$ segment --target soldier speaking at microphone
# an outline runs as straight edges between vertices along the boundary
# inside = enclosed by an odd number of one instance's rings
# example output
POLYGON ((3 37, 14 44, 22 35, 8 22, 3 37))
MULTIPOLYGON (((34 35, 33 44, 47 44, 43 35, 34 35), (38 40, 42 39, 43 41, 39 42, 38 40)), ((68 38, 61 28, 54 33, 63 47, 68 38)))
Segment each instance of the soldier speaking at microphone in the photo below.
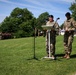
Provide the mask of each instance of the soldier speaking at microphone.
MULTIPOLYGON (((54 21, 54 16, 53 15, 49 15, 48 20, 46 24, 46 26, 50 25, 48 26, 54 25, 52 27, 54 28, 50 30, 50 45, 51 57, 55 58, 55 50, 56 38, 57 32, 59 31, 59 27, 58 23, 54 21)), ((49 49, 48 44, 49 40, 48 37, 49 37, 47 32, 49 31, 47 29, 46 34, 46 48, 48 58, 49 56, 49 49)))

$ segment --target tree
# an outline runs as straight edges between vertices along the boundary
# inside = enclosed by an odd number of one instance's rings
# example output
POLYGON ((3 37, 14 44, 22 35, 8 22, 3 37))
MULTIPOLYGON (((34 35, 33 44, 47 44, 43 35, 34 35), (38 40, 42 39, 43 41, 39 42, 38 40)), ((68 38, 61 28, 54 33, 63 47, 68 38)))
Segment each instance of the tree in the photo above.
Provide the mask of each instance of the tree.
POLYGON ((4 22, 2 22, 1 27, 2 32, 11 32, 10 29, 11 31, 10 26, 11 28, 10 17, 6 17, 4 20, 4 22))
POLYGON ((1 22, 0 24, 0 33, 1 31, 1 22))
POLYGON ((72 13, 72 17, 76 20, 76 0, 75 1, 75 2, 70 5, 72 6, 68 9, 70 9, 72 13))
POLYGON ((20 37, 29 36, 33 35, 33 33, 31 31, 33 27, 35 22, 34 21, 36 20, 31 12, 26 8, 22 9, 17 7, 17 8, 14 9, 10 14, 10 16, 6 17, 2 23, 1 26, 1 30, 2 32, 6 32, 13 33, 19 37, 22 36, 20 37), (25 33, 29 35, 24 35, 25 33))
POLYGON ((23 22, 20 26, 20 30, 23 30, 25 32, 25 36, 32 36, 33 34, 33 29, 34 29, 32 25, 33 25, 31 21, 32 20, 25 22, 23 22))
POLYGON ((39 18, 38 16, 36 23, 38 24, 36 24, 38 29, 41 29, 41 26, 46 24, 46 19, 48 18, 49 14, 48 12, 45 12, 41 14, 40 13, 39 18))
POLYGON ((26 8, 22 9, 17 7, 18 8, 16 8, 12 11, 10 16, 15 18, 19 18, 21 23, 25 21, 29 20, 33 18, 33 14, 26 8))
POLYGON ((47 13, 49 12, 45 12, 41 14, 40 15, 37 19, 36 19, 30 11, 26 8, 22 9, 17 7, 17 8, 14 9, 10 14, 10 16, 6 17, 2 23, 1 24, 0 28, 3 33, 8 32, 9 33, 13 33, 13 36, 19 37, 23 37, 32 36, 34 34, 34 30, 35 28, 40 29, 41 29, 41 25, 47 24, 46 23, 46 19, 47 19, 49 14, 47 13))

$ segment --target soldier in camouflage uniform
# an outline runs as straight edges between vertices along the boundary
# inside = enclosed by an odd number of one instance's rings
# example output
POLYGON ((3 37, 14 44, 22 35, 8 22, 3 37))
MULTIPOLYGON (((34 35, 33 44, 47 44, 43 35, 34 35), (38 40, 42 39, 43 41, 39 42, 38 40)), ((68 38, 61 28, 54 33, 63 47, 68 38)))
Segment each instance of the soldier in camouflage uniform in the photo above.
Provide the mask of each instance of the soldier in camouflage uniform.
POLYGON ((69 59, 70 57, 70 55, 72 51, 72 46, 73 40, 74 32, 76 25, 76 23, 72 17, 71 19, 71 15, 68 11, 65 15, 67 19, 64 23, 64 26, 63 27, 65 31, 64 38, 64 44, 65 54, 64 58, 65 58, 69 59))
MULTIPOLYGON (((49 21, 47 21, 46 25, 53 25, 53 26, 55 30, 51 30, 50 33, 50 44, 51 54, 54 59, 55 57, 55 50, 56 38, 56 32, 58 32, 59 28, 59 27, 58 23, 53 20, 54 16, 53 18, 53 15, 49 15, 49 21)), ((48 36, 48 32, 47 34, 48 29, 46 32, 46 49, 48 57, 49 55, 49 50, 48 47, 49 49, 48 44, 49 41, 48 36)))

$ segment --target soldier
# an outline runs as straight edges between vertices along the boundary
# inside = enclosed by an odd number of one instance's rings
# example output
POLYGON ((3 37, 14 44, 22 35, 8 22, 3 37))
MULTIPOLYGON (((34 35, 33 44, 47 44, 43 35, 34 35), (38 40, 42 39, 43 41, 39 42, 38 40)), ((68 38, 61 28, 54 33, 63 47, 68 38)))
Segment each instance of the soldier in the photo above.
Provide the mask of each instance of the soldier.
POLYGON ((72 17, 71 19, 71 15, 68 11, 65 15, 67 19, 64 23, 64 26, 63 27, 65 31, 64 36, 64 45, 65 53, 64 58, 65 58, 69 59, 70 57, 70 55, 72 51, 72 46, 73 40, 74 32, 76 25, 76 23, 72 17))
MULTIPOLYGON (((53 59, 55 59, 55 44, 56 44, 56 32, 58 32, 59 29, 59 26, 58 23, 54 21, 54 18, 53 15, 49 15, 49 21, 47 21, 46 25, 53 25, 53 27, 55 28, 50 31, 50 49, 51 49, 51 54, 52 56, 51 56, 53 59), (54 29, 56 29, 54 30, 54 29)), ((48 47, 48 42, 49 40, 48 40, 48 34, 47 33, 48 30, 46 31, 46 51, 47 51, 47 54, 49 58, 49 49, 48 49, 49 47, 48 47)))

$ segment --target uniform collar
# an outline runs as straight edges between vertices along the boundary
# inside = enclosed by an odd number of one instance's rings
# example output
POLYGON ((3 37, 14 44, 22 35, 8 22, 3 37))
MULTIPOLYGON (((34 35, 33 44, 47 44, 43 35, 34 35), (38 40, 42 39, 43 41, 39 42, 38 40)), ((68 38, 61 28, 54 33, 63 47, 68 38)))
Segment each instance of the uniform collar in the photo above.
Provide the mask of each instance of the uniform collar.
POLYGON ((70 16, 70 18, 65 21, 70 22, 71 18, 70 16))

